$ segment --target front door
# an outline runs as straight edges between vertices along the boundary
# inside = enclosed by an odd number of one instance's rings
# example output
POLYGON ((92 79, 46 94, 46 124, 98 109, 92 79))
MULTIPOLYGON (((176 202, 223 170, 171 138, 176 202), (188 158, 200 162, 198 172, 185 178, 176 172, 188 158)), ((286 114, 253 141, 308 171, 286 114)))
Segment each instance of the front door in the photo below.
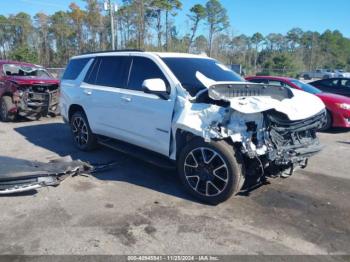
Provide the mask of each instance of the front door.
POLYGON ((171 88, 169 82, 162 71, 155 62, 147 57, 132 57, 131 65, 128 77, 127 89, 120 89, 120 105, 118 111, 120 121, 114 123, 119 133, 125 141, 151 150, 167 156, 169 155, 169 150, 171 131, 172 118, 175 100, 173 96, 166 100, 155 95, 143 92, 142 87, 143 80, 149 79, 160 78, 164 80, 168 88, 170 94, 171 88))

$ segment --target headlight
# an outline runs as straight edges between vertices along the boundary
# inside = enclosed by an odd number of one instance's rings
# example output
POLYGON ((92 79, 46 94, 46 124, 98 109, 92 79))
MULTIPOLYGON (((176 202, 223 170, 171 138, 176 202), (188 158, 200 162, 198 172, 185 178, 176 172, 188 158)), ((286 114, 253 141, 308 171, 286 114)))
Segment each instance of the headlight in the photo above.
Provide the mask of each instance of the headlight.
POLYGON ((338 106, 338 107, 346 110, 350 110, 350 104, 346 103, 341 103, 336 105, 338 106))

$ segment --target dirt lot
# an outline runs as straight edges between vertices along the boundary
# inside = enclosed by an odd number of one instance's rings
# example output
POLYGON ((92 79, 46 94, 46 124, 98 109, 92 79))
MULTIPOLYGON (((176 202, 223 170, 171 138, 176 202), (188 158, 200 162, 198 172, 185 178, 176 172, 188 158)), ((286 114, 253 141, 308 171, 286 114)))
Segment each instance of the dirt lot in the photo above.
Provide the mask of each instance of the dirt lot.
POLYGON ((69 130, 60 118, 56 119, 46 119, 36 122, 0 123, 0 165, 3 169, 7 166, 12 166, 24 159, 45 162, 58 156, 70 155, 74 158, 100 163, 114 160, 119 163, 113 170, 91 177, 76 177, 66 179, 59 187, 42 189, 35 193, 0 198, 0 254, 331 254, 350 254, 350 132, 338 131, 320 134, 321 140, 326 146, 323 152, 311 160, 308 168, 287 179, 270 179, 271 184, 259 188, 247 196, 238 196, 216 207, 203 205, 194 201, 182 189, 174 172, 162 170, 108 149, 101 149, 92 153, 81 153, 72 146, 69 130))

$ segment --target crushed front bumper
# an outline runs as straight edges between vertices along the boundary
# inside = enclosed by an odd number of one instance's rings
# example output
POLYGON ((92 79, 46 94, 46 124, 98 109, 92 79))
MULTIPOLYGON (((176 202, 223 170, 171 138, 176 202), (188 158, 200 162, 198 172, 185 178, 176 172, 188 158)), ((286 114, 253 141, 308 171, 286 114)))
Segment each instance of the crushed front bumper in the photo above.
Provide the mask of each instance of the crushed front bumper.
POLYGON ((273 113, 267 114, 267 119, 270 128, 269 135, 269 139, 268 143, 275 149, 270 151, 269 156, 270 160, 273 160, 276 165, 285 165, 296 164, 305 162, 306 159, 322 150, 323 147, 320 143, 316 135, 317 130, 323 126, 326 120, 326 111, 324 110, 318 114, 308 119, 297 121, 290 121, 281 115, 275 112, 273 113))
POLYGON ((57 90, 42 92, 25 91, 21 93, 21 97, 17 106, 18 110, 18 114, 25 117, 45 116, 51 113, 56 114, 58 110, 59 96, 59 90, 57 90))

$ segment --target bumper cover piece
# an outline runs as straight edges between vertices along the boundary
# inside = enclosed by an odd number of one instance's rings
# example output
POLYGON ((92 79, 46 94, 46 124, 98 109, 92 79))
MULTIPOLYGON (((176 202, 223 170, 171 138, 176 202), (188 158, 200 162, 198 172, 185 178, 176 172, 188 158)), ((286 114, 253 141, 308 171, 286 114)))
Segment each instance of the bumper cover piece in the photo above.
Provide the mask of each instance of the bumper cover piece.
POLYGON ((12 194, 22 192, 29 191, 43 187, 50 186, 58 186, 63 180, 69 176, 73 176, 85 173, 90 173, 93 171, 93 167, 89 164, 79 160, 73 160, 69 157, 64 157, 47 163, 24 161, 16 166, 14 171, 10 169, 2 170, 0 168, 0 195, 12 194))

